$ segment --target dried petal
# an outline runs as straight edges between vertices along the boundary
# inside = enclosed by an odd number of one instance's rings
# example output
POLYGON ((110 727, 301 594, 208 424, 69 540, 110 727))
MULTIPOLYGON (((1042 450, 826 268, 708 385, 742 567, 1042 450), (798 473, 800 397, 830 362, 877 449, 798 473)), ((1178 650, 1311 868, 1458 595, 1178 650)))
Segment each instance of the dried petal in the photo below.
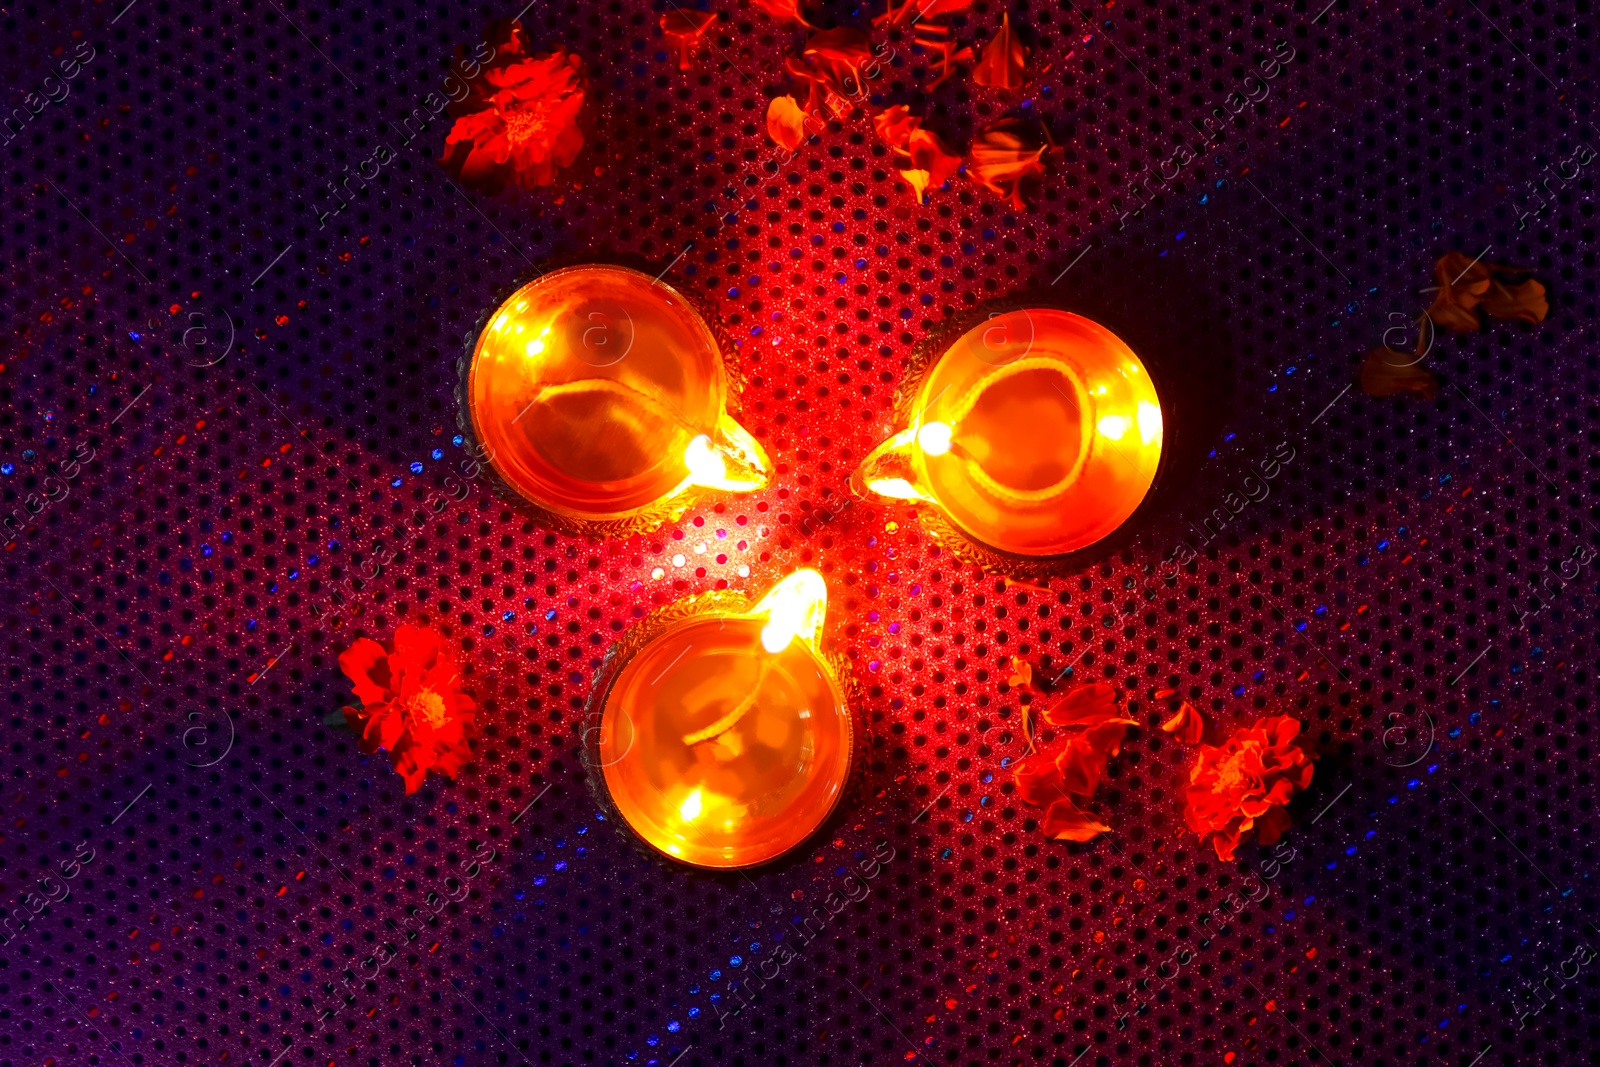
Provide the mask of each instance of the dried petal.
POLYGON ((1523 321, 1534 325, 1543 322, 1548 313, 1549 307, 1544 285, 1536 280, 1530 279, 1514 286, 1507 286, 1496 277, 1492 282, 1480 305, 1483 311, 1493 319, 1523 321))
POLYGON ((1200 742, 1204 728, 1204 721, 1200 712, 1185 701, 1173 717, 1162 724, 1161 729, 1165 732, 1175 735, 1175 739, 1188 744, 1196 744, 1200 742))
POLYGON ((806 21, 800 12, 798 0, 752 0, 752 6, 780 22, 792 21, 808 28, 811 24, 806 21))
POLYGON ((1417 359, 1385 346, 1370 351, 1359 370, 1359 386, 1365 394, 1375 397, 1384 397, 1405 393, 1413 393, 1427 400, 1434 400, 1440 383, 1435 375, 1423 367, 1417 359))
POLYGON ((1067 799, 1060 799, 1050 805, 1041 823, 1041 831, 1051 839, 1087 842, 1102 833, 1109 832, 1111 828, 1080 811, 1067 799))
POLYGON ((1030 756, 1019 760, 1014 767, 1014 778, 1019 798, 1031 805, 1044 807, 1065 796, 1062 775, 1054 761, 1042 756, 1030 756))
POLYGON ((790 94, 771 99, 766 116, 766 124, 769 137, 780 146, 792 152, 806 139, 806 114, 790 94))
POLYGON ((1019 90, 1023 85, 1027 51, 1018 39, 1009 24, 1009 11, 1003 15, 1002 26, 984 49, 982 55, 973 71, 973 79, 978 85, 1009 91, 1019 90))
POLYGON ((700 42, 703 36, 719 17, 717 13, 683 9, 675 6, 660 17, 661 29, 679 51, 679 70, 690 70, 690 53, 700 42))
POLYGON ((1043 155, 1049 144, 1030 145, 1022 134, 1026 127, 1020 120, 1008 118, 997 121, 977 134, 969 151, 969 172, 978 183, 993 192, 1008 197, 1019 210, 1027 207, 1020 192, 1025 179, 1044 174, 1043 155))
POLYGON ((1046 707, 1043 713, 1044 720, 1054 726, 1093 726, 1118 717, 1115 688, 1105 683, 1094 683, 1072 689, 1046 707))
POLYGON ((1435 274, 1438 287, 1428 313, 1436 325, 1458 333, 1476 332, 1481 327, 1476 309, 1488 291, 1491 279, 1488 265, 1470 259, 1460 252, 1450 252, 1435 262, 1435 274))

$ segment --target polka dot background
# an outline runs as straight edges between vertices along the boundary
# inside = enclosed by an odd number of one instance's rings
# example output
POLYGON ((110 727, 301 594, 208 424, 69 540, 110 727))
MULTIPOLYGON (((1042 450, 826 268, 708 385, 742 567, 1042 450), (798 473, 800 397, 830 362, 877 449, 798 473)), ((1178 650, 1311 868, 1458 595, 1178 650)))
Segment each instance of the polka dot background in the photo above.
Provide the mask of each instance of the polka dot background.
MULTIPOLYGON (((6 523, 0 657, 5 673, 0 849, 0 1065, 784 1064, 1572 1064, 1596 1062, 1594 723, 1597 386, 1593 169, 1570 162, 1592 147, 1596 23, 1590 3, 1010 3, 1011 21, 1030 51, 1028 88, 1011 97, 938 72, 911 32, 870 27, 876 7, 808 6, 813 23, 866 28, 884 61, 865 106, 907 103, 953 146, 1002 115, 1026 117, 1059 145, 1024 211, 960 176, 917 206, 864 118, 844 118, 786 159, 764 139, 764 109, 802 35, 745 0, 712 3, 722 18, 683 72, 645 3, 533 3, 522 16, 532 41, 582 55, 593 101, 587 148, 555 187, 487 196, 458 186, 431 162, 449 127, 428 117, 450 60, 514 5, 208 0, 69 1, 6 7, 0 496, 6 523), (770 490, 705 506, 657 533, 604 543, 546 533, 472 465, 456 430, 456 360, 483 309, 547 262, 645 258, 721 318, 747 381, 742 418, 778 464, 770 490), (1107 549, 1042 588, 1008 584, 951 559, 905 509, 850 501, 847 473, 886 433, 911 346, 943 320, 1035 287, 1113 322, 1166 378, 1176 453, 1156 507, 1107 549), (779 866, 717 877, 655 862, 598 811, 581 762, 584 699, 607 645, 652 608, 707 588, 758 591, 801 564, 822 570, 832 593, 829 637, 861 680, 862 759, 838 817, 779 866), (338 651, 403 622, 438 628, 461 659, 485 728, 472 766, 409 797, 389 766, 322 721, 349 698, 338 651), (1182 697, 1228 729, 1273 712, 1300 718, 1318 766, 1284 844, 1220 863, 1181 820, 1191 750, 1154 728, 1182 697), (1044 840, 1008 769, 1026 747, 1012 655, 1062 685, 1109 681, 1139 723, 1092 806, 1115 830, 1086 846, 1044 840), (1549 321, 1438 339, 1439 397, 1372 400, 1348 386, 1361 357, 1426 304, 1434 258, 1453 250, 1535 270, 1551 291, 1549 321), (395 155, 340 211, 328 190, 384 146, 395 155), (1265 500, 1231 506, 1270 467, 1265 500)), ((983 0, 938 20, 961 43, 987 42, 1007 7, 983 0)))

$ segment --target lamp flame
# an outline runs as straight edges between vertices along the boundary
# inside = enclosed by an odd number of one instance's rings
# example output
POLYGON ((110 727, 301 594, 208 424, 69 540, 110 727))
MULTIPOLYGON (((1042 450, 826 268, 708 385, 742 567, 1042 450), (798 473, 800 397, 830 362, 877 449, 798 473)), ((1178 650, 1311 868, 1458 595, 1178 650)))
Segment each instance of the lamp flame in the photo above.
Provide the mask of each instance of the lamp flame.
POLYGON ((746 472, 743 477, 736 473, 730 474, 727 451, 714 444, 708 435, 700 434, 691 439, 685 449, 684 461, 689 473, 679 490, 691 486, 734 491, 747 491, 763 488, 766 483, 765 473, 749 454, 742 465, 746 472))
POLYGON ((824 622, 827 598, 826 585, 821 574, 811 569, 802 569, 788 576, 771 589, 752 609, 752 615, 765 615, 767 620, 761 631, 762 643, 767 652, 775 654, 784 651, 796 636, 808 644, 814 644, 824 622))

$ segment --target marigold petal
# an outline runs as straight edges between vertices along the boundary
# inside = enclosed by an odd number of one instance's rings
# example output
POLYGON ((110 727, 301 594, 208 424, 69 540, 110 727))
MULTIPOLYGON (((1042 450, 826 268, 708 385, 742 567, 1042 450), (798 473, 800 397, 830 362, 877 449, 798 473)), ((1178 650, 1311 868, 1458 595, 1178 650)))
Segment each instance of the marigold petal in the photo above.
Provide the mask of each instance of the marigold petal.
POLYGON ((679 50, 679 70, 691 69, 690 53, 699 43, 702 37, 719 18, 716 12, 688 10, 675 6, 660 17, 659 24, 663 32, 679 50))
POLYGON ((1054 761, 1039 755, 1033 755, 1019 760, 1013 770, 1018 797, 1030 805, 1045 807, 1064 796, 1062 776, 1054 761))
POLYGON ((1001 195, 1008 196, 1019 209, 1026 208, 1020 191, 1025 180, 1044 173, 1043 155, 1049 144, 1032 145, 1022 134, 1026 127, 1020 120, 1006 117, 977 133, 969 150, 969 173, 983 187, 1001 195))
POLYGON ((1185 701, 1175 714, 1161 726, 1162 731, 1175 735, 1175 739, 1188 744, 1198 744, 1203 734, 1204 721, 1200 712, 1185 701))
POLYGON ((791 21, 807 27, 811 25, 803 16, 800 10, 798 0, 751 0, 753 7, 780 22, 791 21))
POLYGON ((806 115, 792 95, 784 95, 772 99, 769 103, 766 115, 766 126, 769 137, 778 145, 788 151, 795 151, 806 138, 806 115))
POLYGON ((1286 807, 1275 806, 1256 819, 1257 841, 1263 846, 1275 844, 1292 823, 1286 807))
POLYGON ((909 107, 905 105, 895 105, 874 116, 872 122, 875 131, 883 142, 890 148, 902 151, 906 150, 911 133, 920 127, 920 118, 910 113, 909 107))
POLYGON ((1023 86, 1027 52, 1009 25, 1009 11, 1003 14, 1002 25, 985 48, 972 73, 973 81, 982 86, 1014 92, 1023 86))
POLYGON ((1119 717, 1116 705, 1117 693, 1114 687, 1105 683, 1093 683, 1072 689, 1046 707, 1043 712, 1044 721, 1056 726, 1091 726, 1119 717))
POLYGON ((350 679, 354 693, 363 704, 379 704, 389 699, 391 679, 388 663, 388 655, 380 644, 368 638, 359 638, 340 654, 338 661, 342 672, 350 679))
POLYGON ((1515 286, 1506 286, 1497 280, 1493 281, 1481 305, 1484 313, 1495 319, 1509 321, 1521 321, 1533 324, 1543 322, 1548 313, 1549 307, 1545 286, 1535 279, 1529 279, 1515 286))
POLYGON ((1241 832, 1249 826, 1242 825, 1214 831, 1210 835, 1210 840, 1220 861, 1229 862, 1235 860, 1235 851, 1240 839, 1241 832))
POLYGON ((1439 379, 1412 357, 1385 346, 1371 350, 1361 365, 1358 384, 1364 394, 1374 397, 1385 397, 1409 392, 1430 401, 1436 397, 1439 386, 1439 379))
POLYGON ((1102 833, 1109 832, 1111 828, 1077 809, 1068 798, 1052 802, 1041 821, 1041 831, 1051 839, 1087 842, 1102 833))

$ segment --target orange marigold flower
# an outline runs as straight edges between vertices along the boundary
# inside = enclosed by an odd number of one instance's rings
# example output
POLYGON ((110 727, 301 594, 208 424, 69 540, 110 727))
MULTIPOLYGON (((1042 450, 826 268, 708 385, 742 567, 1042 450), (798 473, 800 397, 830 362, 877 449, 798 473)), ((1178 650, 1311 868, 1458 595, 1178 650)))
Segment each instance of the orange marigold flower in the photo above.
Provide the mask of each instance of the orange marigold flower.
POLYGON ((691 70, 690 54, 700 43, 703 36, 718 19, 718 13, 685 9, 675 6, 660 17, 660 28, 679 51, 679 70, 691 70))
POLYGON ((1175 714, 1160 727, 1163 731, 1175 735, 1176 739, 1188 744, 1196 744, 1201 741, 1204 729, 1204 720, 1200 712, 1185 701, 1175 714))
POLYGON ((984 49, 982 55, 973 71, 973 79, 978 85, 1009 91, 1016 91, 1023 87, 1027 52, 1009 25, 1009 11, 1003 15, 1002 26, 984 49))
POLYGON ((497 34, 493 25, 490 36, 497 50, 494 58, 469 85, 469 94, 449 110, 455 120, 438 162, 458 180, 493 193, 503 188, 509 180, 524 188, 552 185, 558 169, 570 166, 585 142, 578 120, 585 101, 586 84, 581 57, 561 49, 539 57, 529 56, 521 25, 513 22, 497 34))
POLYGON ((1024 180, 1044 174, 1043 154, 1050 148, 1048 141, 1034 146, 1024 137, 1025 125, 1020 119, 1006 118, 998 121, 978 133, 969 150, 969 172, 978 183, 993 192, 1008 197, 1019 210, 1027 208, 1021 193, 1024 180))
POLYGON ((370 754, 382 749, 393 752, 394 770, 404 778, 408 795, 419 790, 429 769, 453 778, 471 758, 470 739, 474 733, 475 702, 459 689, 459 672, 434 631, 410 626, 397 627, 391 651, 371 639, 360 638, 339 656, 340 668, 350 680, 360 708, 344 707, 346 722, 358 733, 360 750, 370 754))
POLYGON ((1285 807, 1294 794, 1310 786, 1314 770, 1309 757, 1294 741, 1302 725, 1293 717, 1277 716, 1259 719, 1253 726, 1237 730, 1222 746, 1201 745, 1186 793, 1185 819, 1189 828, 1204 839, 1209 838, 1220 860, 1231 861, 1242 834, 1255 827, 1260 844, 1273 844, 1290 823, 1285 807))

